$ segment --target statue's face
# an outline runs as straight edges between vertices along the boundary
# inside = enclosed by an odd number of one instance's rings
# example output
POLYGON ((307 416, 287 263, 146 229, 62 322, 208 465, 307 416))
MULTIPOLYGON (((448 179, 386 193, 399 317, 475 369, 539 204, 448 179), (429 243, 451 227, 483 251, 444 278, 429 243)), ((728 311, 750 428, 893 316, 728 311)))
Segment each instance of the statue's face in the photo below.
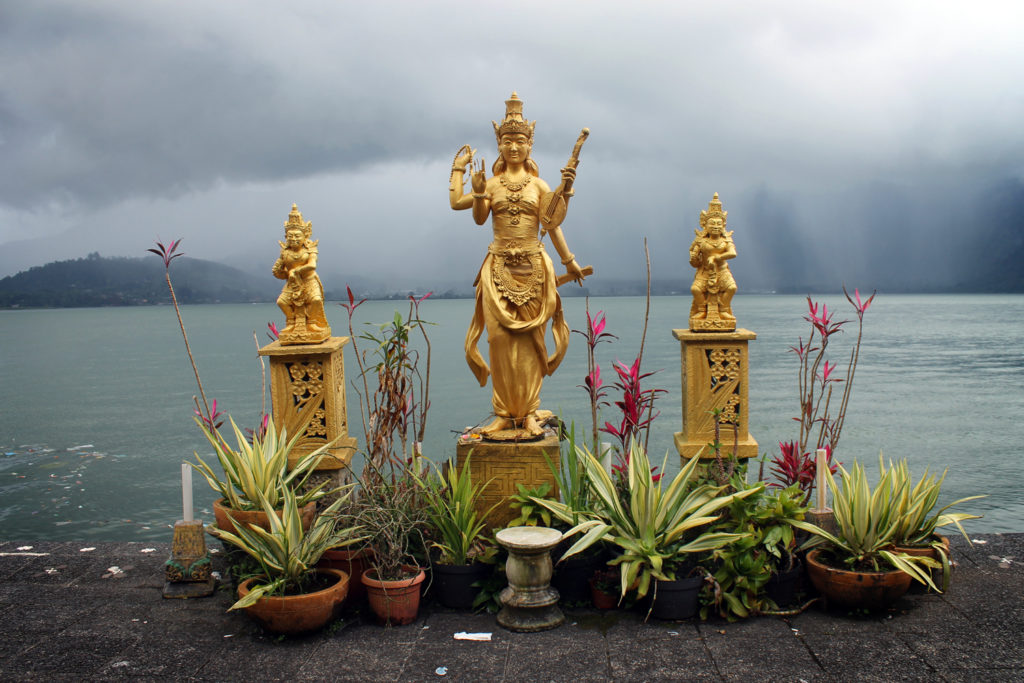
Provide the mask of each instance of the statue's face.
POLYGON ((711 217, 706 222, 708 233, 717 237, 723 233, 724 225, 722 218, 718 217, 711 217))
POLYGON ((519 164, 524 163, 530 155, 531 149, 531 145, 528 138, 525 134, 516 133, 502 135, 499 150, 506 164, 514 163, 519 164))
POLYGON ((303 241, 303 235, 302 231, 295 229, 287 230, 286 237, 286 241, 290 247, 297 247, 302 245, 303 241))

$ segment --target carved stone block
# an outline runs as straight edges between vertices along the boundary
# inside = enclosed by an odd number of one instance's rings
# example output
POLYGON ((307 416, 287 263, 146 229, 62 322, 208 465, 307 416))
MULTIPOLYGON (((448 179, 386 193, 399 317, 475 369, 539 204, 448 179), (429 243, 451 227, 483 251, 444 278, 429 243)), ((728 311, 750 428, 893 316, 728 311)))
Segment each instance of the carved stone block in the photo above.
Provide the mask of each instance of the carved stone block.
POLYGON ((517 492, 516 483, 531 488, 546 482, 551 484, 551 496, 558 496, 557 482, 551 472, 544 457, 545 452, 557 468, 560 461, 559 452, 560 445, 557 436, 549 435, 539 441, 517 442, 460 441, 457 445, 457 458, 456 465, 461 471, 466 459, 470 456, 470 474, 474 483, 490 481, 479 500, 477 511, 481 514, 493 505, 498 504, 487 518, 489 527, 504 527, 515 515, 508 505, 508 499, 517 492))
POLYGON ((348 429, 343 348, 349 341, 349 337, 332 337, 323 343, 291 346, 276 341, 261 348, 259 354, 270 358, 270 369, 273 419, 279 430, 285 428, 290 438, 305 423, 305 433, 289 456, 289 467, 293 466, 302 457, 337 438, 336 442, 320 460, 316 470, 336 470, 348 466, 356 448, 356 439, 348 435, 348 429))
POLYGON ((723 455, 735 451, 738 458, 757 457, 758 445, 749 432, 748 372, 749 363, 748 342, 756 338, 756 333, 740 328, 732 332, 696 332, 686 329, 675 329, 672 334, 681 344, 682 396, 682 431, 675 433, 674 440, 679 453, 685 460, 700 454, 700 458, 714 458, 713 452, 706 446, 714 441, 715 435, 713 411, 719 410, 719 436, 723 455))

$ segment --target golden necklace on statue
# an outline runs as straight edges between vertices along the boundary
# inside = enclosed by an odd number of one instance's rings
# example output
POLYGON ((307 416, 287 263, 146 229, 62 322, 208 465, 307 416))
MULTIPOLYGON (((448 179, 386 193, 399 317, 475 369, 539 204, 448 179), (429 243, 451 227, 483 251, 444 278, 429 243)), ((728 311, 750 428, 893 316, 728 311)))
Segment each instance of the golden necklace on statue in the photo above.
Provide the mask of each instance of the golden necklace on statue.
POLYGON ((505 173, 498 178, 500 182, 506 191, 506 196, 509 203, 508 212, 511 216, 510 223, 516 226, 520 221, 519 214, 521 210, 519 203, 522 198, 522 192, 534 178, 528 174, 523 181, 516 183, 511 182, 505 173))

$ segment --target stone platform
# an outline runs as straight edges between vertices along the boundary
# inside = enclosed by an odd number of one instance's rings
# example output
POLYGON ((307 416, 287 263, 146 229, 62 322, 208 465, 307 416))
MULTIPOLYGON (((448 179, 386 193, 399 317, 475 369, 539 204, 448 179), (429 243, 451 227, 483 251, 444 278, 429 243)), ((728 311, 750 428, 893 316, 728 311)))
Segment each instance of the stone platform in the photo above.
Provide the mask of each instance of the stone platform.
MULTIPOLYGON (((498 626, 493 615, 460 613, 438 607, 428 599, 414 624, 391 629, 374 626, 371 616, 355 615, 315 635, 286 639, 266 634, 242 613, 226 612, 233 600, 225 587, 209 598, 170 601, 161 597, 169 543, 0 542, 0 618, 4 623, 0 649, 0 681, 141 679, 207 681, 251 680, 314 681, 681 681, 1004 681, 1024 679, 1024 534, 971 535, 985 542, 972 548, 954 537, 953 552, 959 563, 948 595, 909 594, 888 612, 867 617, 813 607, 799 616, 754 618, 739 622, 643 622, 639 613, 566 608, 566 625, 541 633, 511 633, 498 626), (452 636, 458 632, 492 632, 491 642, 456 641, 452 636)), ((218 554, 214 555, 215 567, 224 571, 218 554)))

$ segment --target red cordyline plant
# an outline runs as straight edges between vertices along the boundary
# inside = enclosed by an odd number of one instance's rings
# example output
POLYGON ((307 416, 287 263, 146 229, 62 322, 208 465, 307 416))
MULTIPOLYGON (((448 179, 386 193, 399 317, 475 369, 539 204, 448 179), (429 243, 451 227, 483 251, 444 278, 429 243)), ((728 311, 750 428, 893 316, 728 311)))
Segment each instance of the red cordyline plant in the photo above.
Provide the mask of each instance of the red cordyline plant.
POLYGON ((169 273, 169 266, 174 259, 180 257, 184 253, 175 253, 183 240, 179 239, 170 241, 166 246, 160 241, 156 241, 156 248, 149 248, 148 251, 160 257, 165 267, 165 280, 169 290, 173 306, 176 313, 188 357, 189 358, 202 402, 201 408, 198 399, 194 395, 193 400, 196 406, 194 412, 206 426, 211 428, 211 432, 216 434, 221 423, 217 421, 221 415, 216 409, 216 401, 213 402, 213 409, 212 411, 206 397, 194 357, 182 319, 179 306, 169 273))
MULTIPOLYGON (((174 259, 184 255, 177 251, 183 240, 179 239, 170 241, 166 246, 160 241, 156 241, 156 248, 146 249, 161 258, 165 267, 165 279, 176 315, 197 385, 199 396, 192 396, 195 407, 193 411, 202 426, 218 438, 222 438, 218 430, 223 424, 223 413, 219 411, 216 399, 208 402, 183 322, 179 305, 169 272, 169 266, 174 259)), ((264 405, 257 428, 244 430, 253 438, 262 438, 266 432, 270 417, 266 412, 264 405)), ((272 323, 268 323, 269 328, 276 333, 276 328, 272 323)), ((265 401, 265 375, 264 377, 264 403, 265 401)), ((260 359, 261 368, 265 367, 260 359)))
POLYGON ((654 401, 659 394, 668 393, 663 389, 652 388, 646 389, 641 388, 641 380, 651 377, 655 372, 640 373, 641 356, 638 356, 630 366, 618 360, 613 366, 618 376, 614 386, 622 391, 622 398, 613 404, 621 410, 621 417, 618 426, 606 421, 604 427, 599 430, 614 436, 620 443, 620 454, 628 453, 630 443, 635 439, 639 442, 643 442, 646 451, 651 422, 661 413, 654 410, 654 401))
POLYGON ((604 331, 606 324, 604 311, 598 311, 596 315, 592 317, 589 310, 589 296, 585 302, 585 308, 587 324, 586 330, 572 330, 585 338, 587 346, 587 374, 584 379, 584 384, 578 386, 587 392, 590 401, 592 424, 593 453, 599 453, 599 440, 598 409, 608 405, 607 396, 607 390, 602 383, 600 366, 596 363, 595 350, 597 345, 605 342, 610 343, 612 339, 618 339, 615 335, 604 331))
POLYGON ((814 450, 830 446, 833 451, 837 449, 852 389, 863 333, 863 318, 877 293, 862 302, 859 291, 855 288, 855 298, 851 298, 844 285, 843 290, 847 299, 856 312, 858 323, 858 333, 856 341, 851 350, 845 379, 835 373, 836 365, 825 358, 831 338, 850 320, 833 321, 834 312, 829 312, 825 304, 820 305, 807 296, 809 314, 803 318, 812 325, 806 345, 800 337, 798 345, 789 349, 797 355, 800 363, 798 381, 801 415, 796 419, 800 425, 798 445, 801 453, 810 450, 808 444, 817 428, 817 435, 814 450), (834 386, 839 383, 844 383, 841 398, 834 416, 831 412, 834 386))
MULTIPOLYGON (((772 460, 771 472, 780 483, 771 483, 770 486, 784 488, 796 483, 803 495, 802 506, 807 504, 815 487, 816 468, 817 460, 810 452, 800 452, 796 441, 779 442, 780 454, 772 460)), ((833 476, 838 471, 838 463, 833 460, 831 446, 825 445, 826 457, 830 472, 833 476)))
POLYGON ((833 321, 835 312, 807 297, 808 313, 804 318, 811 326, 807 342, 800 338, 797 346, 789 347, 799 360, 798 385, 800 404, 800 415, 794 419, 799 423, 799 438, 796 442, 780 443, 781 454, 772 461, 772 471, 785 484, 800 483, 808 497, 814 486, 816 460, 811 452, 821 448, 827 449, 831 472, 835 472, 832 454, 837 449, 845 419, 859 357, 863 334, 863 318, 877 292, 863 301, 857 288, 852 298, 844 286, 844 294, 857 315, 858 329, 857 338, 851 350, 845 378, 836 373, 837 365, 826 358, 826 354, 831 340, 850 320, 833 321), (835 384, 844 384, 837 408, 832 401, 835 384), (810 481, 805 487, 803 480, 809 477, 810 481))

